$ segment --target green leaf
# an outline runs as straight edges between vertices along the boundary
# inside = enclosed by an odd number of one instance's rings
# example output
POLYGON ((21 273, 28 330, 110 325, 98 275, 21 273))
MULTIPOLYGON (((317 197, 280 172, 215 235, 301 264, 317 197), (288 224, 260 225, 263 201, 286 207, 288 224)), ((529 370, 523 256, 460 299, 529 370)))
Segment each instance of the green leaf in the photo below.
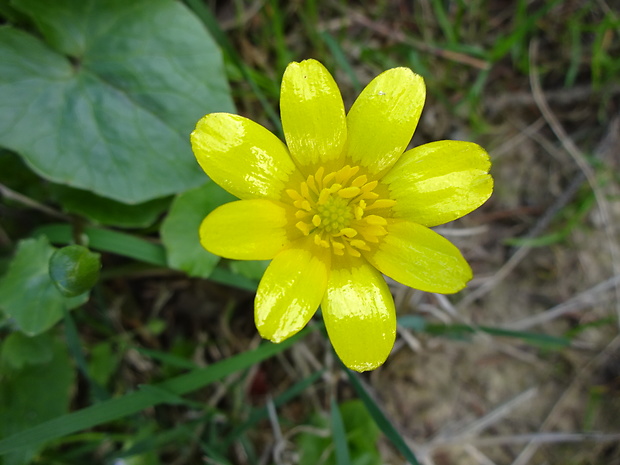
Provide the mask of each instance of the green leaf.
POLYGON ((331 398, 331 426, 335 452, 336 462, 337 465, 351 465, 351 459, 349 453, 349 449, 347 441, 347 436, 341 413, 335 398, 331 398))
MULTIPOLYGON (((4 438, 37 424, 66 413, 68 409, 71 388, 74 378, 74 373, 64 344, 47 334, 33 338, 31 350, 42 345, 48 357, 40 363, 29 363, 16 370, 4 370, 0 391, 0 437, 4 438)), ((30 441, 19 448, 14 448, 12 453, 4 458, 4 465, 26 465, 41 446, 41 441, 30 441)), ((8 338, 3 345, 2 350, 4 357, 8 338)))
POLYGON ((96 195, 90 192, 59 185, 54 185, 53 190, 65 211, 71 213, 83 216, 99 224, 127 228, 145 228, 151 226, 167 208, 170 202, 170 197, 156 199, 135 205, 130 205, 96 195))
POLYGON ((331 427, 333 437, 318 435, 314 432, 302 432, 295 438, 300 454, 299 465, 313 465, 319 463, 326 465, 340 465, 345 462, 354 465, 381 465, 381 458, 376 445, 379 435, 379 430, 362 402, 356 399, 337 405, 335 401, 331 401, 331 425, 326 417, 314 414, 311 420, 311 425, 321 430, 326 430, 331 427), (329 455, 325 455, 325 450, 334 449, 329 455))
MULTIPOLYGON (((158 266, 167 267, 165 251, 161 245, 136 236, 116 231, 92 227, 86 227, 83 232, 88 239, 88 243, 91 248, 121 255, 158 266)), ((209 278, 210 280, 249 291, 256 291, 257 283, 242 276, 237 276, 225 269, 215 268, 209 278)), ((72 239, 72 231, 70 226, 66 224, 52 224, 38 228, 35 234, 47 236, 52 243, 70 243, 72 239)))
POLYGON ((396 448, 411 465, 420 465, 414 454, 406 443, 402 436, 396 429, 364 387, 357 375, 347 368, 344 368, 351 384, 354 389, 378 427, 392 443, 396 448))
POLYGON ((279 344, 265 343, 256 349, 229 358, 213 364, 208 367, 192 371, 153 386, 152 389, 146 389, 131 393, 119 398, 115 398, 50 420, 1 440, 0 441, 0 454, 4 454, 27 446, 32 443, 40 443, 61 437, 114 420, 125 417, 162 403, 169 397, 180 396, 199 389, 240 370, 244 370, 284 350, 308 333, 310 329, 306 328, 296 335, 279 344), (167 396, 162 396, 161 392, 167 392, 167 396))
POLYGON ((98 282, 101 265, 100 254, 92 252, 85 247, 80 245, 70 245, 55 251, 52 255, 49 262, 49 274, 54 284, 62 294, 67 297, 74 297, 89 291, 98 282))
MULTIPOLYGON (((87 239, 89 247, 102 251, 114 253, 148 263, 160 266, 166 266, 165 252, 162 246, 139 237, 116 231, 92 227, 86 227, 83 232, 87 239)), ((51 242, 58 243, 68 243, 72 242, 72 230, 70 226, 66 224, 50 224, 37 229, 36 235, 42 235, 48 238, 51 242)))
POLYGON ((120 362, 120 356, 118 351, 113 350, 112 343, 105 341, 94 346, 90 351, 90 355, 88 365, 88 371, 90 376, 94 382, 101 386, 105 386, 115 372, 120 362))
POLYGON ((434 335, 439 335, 461 340, 466 340, 472 335, 478 332, 486 333, 495 336, 521 339, 525 342, 534 345, 547 349, 556 349, 570 346, 571 338, 551 336, 545 334, 511 330, 500 328, 485 326, 472 326, 461 324, 441 324, 429 323, 422 317, 411 315, 406 315, 398 318, 398 322, 399 326, 421 332, 434 335))
POLYGON ((184 271, 190 276, 208 278, 221 258, 207 251, 201 246, 199 238, 199 227, 204 218, 217 207, 236 198, 213 182, 209 182, 203 186, 188 191, 177 196, 173 202, 168 215, 163 222, 160 231, 163 244, 166 249, 168 262, 171 267, 184 271))
POLYGON ((37 239, 29 239, 20 241, 17 251, 9 266, 8 272, 0 282, 0 308, 13 319, 20 330, 28 335, 34 335, 42 333, 51 327, 63 317, 63 310, 73 308, 82 304, 89 298, 87 293, 71 298, 64 297, 53 283, 49 275, 49 260, 55 249, 50 245, 44 236, 37 239))
POLYGON ((2 351, 1 355, 2 365, 8 365, 10 368, 18 370, 25 366, 45 363, 50 362, 52 358, 52 354, 50 350, 50 338, 45 334, 33 337, 29 337, 19 332, 13 332, 7 337, 2 345, 2 351))
MULTIPOLYGON (((218 445, 220 451, 225 451, 247 431, 254 427, 262 420, 269 417, 268 407, 255 408, 251 411, 246 420, 240 425, 231 431, 218 445)), ((305 378, 299 381, 289 388, 284 392, 273 399, 274 407, 280 407, 299 395, 305 390, 319 380, 325 370, 320 370, 305 378)))
POLYGON ((271 260, 249 260, 247 261, 231 261, 229 265, 232 272, 239 275, 252 280, 257 281, 261 279, 271 260))
POLYGON ((54 0, 14 0, 14 6, 31 17, 48 44, 29 34, 11 27, 0 27, 0 144, 21 154, 32 168, 43 177, 126 203, 138 203, 172 194, 202 184, 206 178, 191 153, 188 136, 198 119, 206 113, 217 111, 234 111, 224 74, 220 51, 198 19, 179 2, 168 0, 54 0))

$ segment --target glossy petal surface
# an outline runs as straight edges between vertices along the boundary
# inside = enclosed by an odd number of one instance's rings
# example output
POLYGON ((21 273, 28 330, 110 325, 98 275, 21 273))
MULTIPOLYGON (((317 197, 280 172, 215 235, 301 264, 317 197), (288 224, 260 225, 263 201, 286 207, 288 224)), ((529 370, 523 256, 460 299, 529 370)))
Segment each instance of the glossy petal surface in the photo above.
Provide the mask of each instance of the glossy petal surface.
POLYGON ((347 116, 349 145, 347 152, 354 162, 366 166, 371 174, 382 173, 390 167, 407 148, 418 122, 425 100, 425 86, 422 77, 414 73, 409 68, 395 68, 384 72, 371 81, 358 97, 347 116))
POLYGON ((394 221, 387 225, 388 233, 379 245, 377 250, 364 256, 382 273, 403 284, 423 291, 449 294, 461 290, 472 277, 471 269, 457 248, 446 239, 424 226, 406 221, 394 221))
POLYGON ((200 119, 191 135, 192 148, 199 163, 205 172, 218 184, 232 194, 242 199, 263 198, 279 199, 286 183, 297 171, 285 145, 274 135, 262 126, 244 117, 225 113, 212 113, 200 119))
POLYGON ((333 78, 321 63, 315 60, 306 60, 299 63, 293 62, 286 69, 282 82, 280 103, 282 123, 286 141, 293 159, 302 167, 322 162, 334 161, 341 158, 346 139, 347 130, 344 106, 340 92, 333 78))
POLYGON ((398 202, 392 209, 397 216, 427 226, 439 225, 459 218, 479 207, 491 196, 494 182, 488 172, 490 165, 488 154, 477 144, 466 142, 445 140, 426 144, 405 152, 389 172, 384 176, 383 181, 389 186, 391 198, 398 202))
POLYGON ((327 291, 322 303, 323 316, 330 340, 337 354, 346 366, 357 371, 371 370, 381 365, 389 355, 395 341, 396 321, 394 302, 386 283, 381 274, 364 260, 351 258, 349 265, 332 269, 327 286, 327 291))
POLYGON ((262 199, 254 199, 231 202, 218 207, 204 219, 200 227, 200 240, 203 247, 212 253, 230 259, 253 260, 264 260, 271 259, 289 243, 285 227, 287 223, 287 208, 283 203, 262 199))
POLYGON ((304 327, 316 311, 325 292, 327 281, 329 262, 327 255, 319 256, 310 252, 309 247, 294 246, 283 251, 276 256, 267 269, 259 285, 255 302, 255 319, 256 325, 262 337, 277 343, 295 334, 304 327))

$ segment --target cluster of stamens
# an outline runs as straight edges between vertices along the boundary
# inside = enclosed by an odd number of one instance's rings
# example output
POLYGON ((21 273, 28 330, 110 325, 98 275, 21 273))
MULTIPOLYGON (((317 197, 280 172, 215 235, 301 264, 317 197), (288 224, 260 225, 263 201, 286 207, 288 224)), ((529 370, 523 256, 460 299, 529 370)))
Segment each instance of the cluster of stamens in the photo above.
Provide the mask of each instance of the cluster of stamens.
POLYGON ((326 174, 324 167, 320 167, 314 175, 309 175, 305 181, 301 182, 298 189, 287 189, 287 193, 297 210, 295 214, 298 221, 295 226, 306 236, 313 236, 314 244, 326 248, 331 248, 336 255, 342 255, 346 252, 355 257, 360 257, 360 250, 370 251, 369 243, 377 243, 387 232, 385 228, 387 221, 384 216, 372 213, 383 213, 397 202, 382 197, 375 191, 378 181, 368 181, 368 177, 364 174, 357 176, 360 167, 347 165, 337 171, 326 174))

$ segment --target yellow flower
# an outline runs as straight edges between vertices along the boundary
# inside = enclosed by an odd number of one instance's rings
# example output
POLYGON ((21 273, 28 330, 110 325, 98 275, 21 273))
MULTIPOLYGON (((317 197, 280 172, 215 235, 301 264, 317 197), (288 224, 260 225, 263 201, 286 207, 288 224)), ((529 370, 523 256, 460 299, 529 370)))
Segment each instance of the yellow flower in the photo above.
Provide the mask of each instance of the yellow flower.
POLYGON ((321 305, 327 333, 338 355, 348 368, 363 372, 383 364, 394 344, 396 327, 394 302, 382 273, 408 286, 430 292, 453 293, 463 288, 473 275, 470 268, 456 247, 429 228, 459 218, 480 206, 491 195, 493 182, 488 172, 490 165, 487 153, 475 143, 442 140, 406 151, 420 116, 425 98, 424 80, 407 68, 393 68, 378 75, 362 92, 346 116, 341 93, 329 72, 314 59, 288 65, 282 80, 280 106, 286 145, 261 125, 238 115, 222 113, 208 114, 199 121, 190 139, 198 162, 211 179, 241 200, 222 205, 206 217, 200 228, 201 244, 210 252, 231 259, 261 260, 273 259, 259 285, 255 302, 255 321, 261 336, 278 343, 301 330, 321 305))

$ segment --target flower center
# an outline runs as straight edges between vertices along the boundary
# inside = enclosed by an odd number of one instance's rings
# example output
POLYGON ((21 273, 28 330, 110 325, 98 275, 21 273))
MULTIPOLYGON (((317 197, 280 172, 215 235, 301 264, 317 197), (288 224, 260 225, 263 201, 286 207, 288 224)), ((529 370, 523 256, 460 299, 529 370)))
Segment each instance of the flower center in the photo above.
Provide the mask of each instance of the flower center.
POLYGON ((320 167, 314 175, 309 175, 305 182, 301 182, 298 189, 287 189, 287 193, 298 210, 295 215, 299 221, 295 225, 305 236, 312 236, 316 245, 326 248, 331 248, 334 254, 339 255, 349 254, 356 257, 360 256, 360 250, 370 251, 369 243, 377 243, 381 237, 387 234, 385 227, 387 223, 385 216, 396 201, 381 197, 375 190, 379 181, 369 181, 366 175, 356 176, 360 167, 347 165, 337 171, 325 174, 324 167, 320 167))

